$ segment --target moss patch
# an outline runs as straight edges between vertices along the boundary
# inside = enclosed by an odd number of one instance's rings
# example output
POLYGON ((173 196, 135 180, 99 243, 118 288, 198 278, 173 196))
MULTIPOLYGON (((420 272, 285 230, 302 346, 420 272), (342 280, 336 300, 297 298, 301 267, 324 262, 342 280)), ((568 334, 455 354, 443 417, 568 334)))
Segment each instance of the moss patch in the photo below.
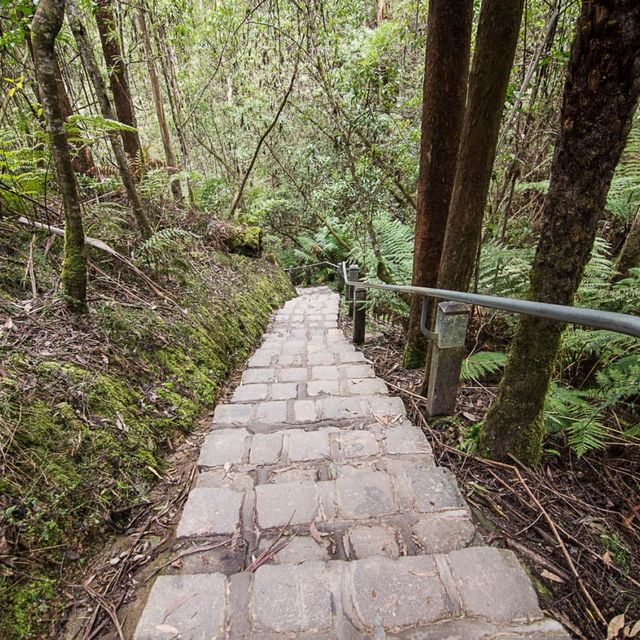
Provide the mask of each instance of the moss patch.
MULTIPOLYGON (((15 640, 47 635, 45 620, 55 619, 61 562, 66 553, 81 554, 100 534, 126 523, 116 520, 121 509, 144 500, 158 473, 162 473, 164 450, 191 429, 199 415, 213 407, 228 373, 245 359, 265 327, 271 312, 294 293, 280 268, 267 261, 202 251, 202 247, 189 256, 191 268, 178 286, 171 282, 160 283, 174 300, 150 293, 146 284, 129 279, 124 289, 101 289, 94 278, 90 294, 91 313, 76 319, 63 312, 60 300, 54 301, 37 321, 16 319, 16 331, 25 331, 25 339, 0 349, 0 436, 5 467, 0 477, 0 542, 6 541, 12 561, 0 572, 0 638, 15 640)), ((16 274, 0 283, 3 299, 18 303, 16 274)), ((100 269, 114 268, 107 262, 100 269)))

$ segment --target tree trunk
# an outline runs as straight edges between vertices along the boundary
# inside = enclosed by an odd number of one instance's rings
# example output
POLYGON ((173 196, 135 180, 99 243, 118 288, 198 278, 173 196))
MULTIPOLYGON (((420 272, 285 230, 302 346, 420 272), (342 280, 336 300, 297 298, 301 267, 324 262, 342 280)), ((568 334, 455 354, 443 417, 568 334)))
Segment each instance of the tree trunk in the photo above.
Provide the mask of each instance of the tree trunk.
MULTIPOLYGON (((92 45, 88 37, 75 0, 68 0, 68 21, 78 47, 80 55, 86 71, 93 85, 103 118, 114 120, 114 114, 105 84, 96 61, 92 45)), ((142 238, 147 239, 153 234, 139 196, 129 162, 127 160, 122 140, 118 131, 112 131, 109 135, 117 166, 142 238)))
MULTIPOLYGON (((117 31, 115 15, 112 4, 112 0, 97 0, 96 19, 99 34, 104 56, 108 69, 110 83, 117 115, 120 122, 133 128, 137 127, 126 67, 117 31)), ((144 160, 139 136, 137 131, 122 131, 121 135, 125 151, 129 159, 140 172, 143 168, 144 160)))
POLYGON ((87 267, 82 218, 78 190, 69 146, 64 129, 64 116, 61 109, 59 88, 56 73, 57 64, 55 50, 55 39, 62 26, 64 15, 64 2, 59 0, 40 0, 32 22, 31 30, 36 74, 51 143, 51 147, 60 190, 63 198, 65 215, 64 255, 62 267, 61 278, 66 303, 69 309, 75 312, 86 312, 87 267))
MULTIPOLYGON (((423 93, 422 120, 412 282, 413 286, 436 287, 451 197, 456 170, 456 163, 465 106, 473 9, 473 0, 432 0, 429 9, 423 93), (455 20, 450 19, 452 14, 456 16, 455 20)), ((425 365, 426 341, 420 331, 422 299, 414 295, 412 299, 408 333, 404 351, 404 367, 417 368, 425 365)))
MULTIPOLYGON (((153 50, 147 26, 145 12, 145 7, 141 5, 138 13, 140 29, 142 36, 152 92, 153 100, 161 136, 165 157, 166 164, 169 169, 175 168, 175 159, 165 113, 161 90, 157 72, 153 50)), ((182 200, 182 192, 179 180, 173 180, 171 184, 172 193, 176 201, 182 200)))
MULTIPOLYGON (((549 190, 545 200, 541 232, 531 273, 530 298, 548 303, 571 304, 589 258, 614 171, 624 147, 640 92, 640 4, 635 0, 584 0, 571 53, 561 115, 561 125, 552 166, 549 190)), ((544 319, 523 317, 519 324, 498 394, 486 418, 480 441, 481 452, 494 458, 505 459, 511 454, 528 464, 536 464, 541 456, 544 431, 542 416, 544 401, 564 325, 544 319)))
MULTIPOLYGON (((70 143, 73 150, 72 157, 72 161, 74 170, 85 175, 92 175, 95 171, 95 166, 91 149, 88 145, 74 143, 70 143)), ((64 122, 73 114, 71 102, 69 98, 56 55, 53 62, 57 88, 59 93, 59 103, 64 122)), ((31 38, 28 32, 25 33, 25 42, 31 58, 35 66, 35 58, 31 38)), ((37 83, 34 88, 37 101, 43 103, 37 83)), ((44 127, 46 123, 43 116, 36 116, 44 127)))
POLYGON ((618 261, 617 266, 621 278, 628 277, 630 268, 640 267, 640 209, 636 215, 622 249, 618 261))
MULTIPOLYGON (((181 96, 175 69, 176 63, 174 58, 175 54, 171 48, 167 43, 166 34, 162 33, 158 33, 156 43, 164 48, 164 54, 163 58, 164 64, 162 67, 167 90, 173 123, 179 140, 182 162, 182 168, 188 172, 190 168, 190 163, 185 128, 182 118, 182 103, 181 96)), ((187 177, 186 181, 189 204, 194 206, 194 197, 190 179, 187 177)))
POLYGON ((524 0, 484 0, 480 14, 477 38, 470 81, 468 102, 459 151, 459 160, 453 190, 438 282, 440 288, 462 290, 468 289, 481 237, 482 222, 496 149, 501 119, 520 26, 524 0))

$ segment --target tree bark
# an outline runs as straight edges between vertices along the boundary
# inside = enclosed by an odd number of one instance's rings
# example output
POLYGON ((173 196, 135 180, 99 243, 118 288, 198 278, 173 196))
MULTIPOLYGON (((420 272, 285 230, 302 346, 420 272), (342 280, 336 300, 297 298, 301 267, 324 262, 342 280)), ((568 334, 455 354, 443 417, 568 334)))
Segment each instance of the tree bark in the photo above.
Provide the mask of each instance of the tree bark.
MULTIPOLYGON (((589 258, 614 171, 624 148, 640 93, 640 4, 636 0, 584 0, 570 57, 568 77, 565 85, 559 132, 552 166, 549 190, 545 200, 541 232, 531 273, 530 298, 548 303, 571 304, 589 258)), ((529 464, 536 464, 541 456, 544 431, 542 411, 564 325, 544 319, 523 317, 518 326, 502 382, 485 422, 480 441, 481 452, 493 458, 506 459, 510 454, 529 464)))
POLYGON ((514 58, 523 8, 524 0, 484 0, 480 14, 476 45, 470 79, 468 103, 465 115, 459 153, 459 160, 453 190, 438 282, 440 288, 462 290, 468 289, 481 237, 482 224, 507 88, 514 58))
MULTIPOLYGON (((175 168, 175 158, 172 146, 171 139, 165 113, 160 85, 155 62, 154 54, 147 26, 145 13, 147 9, 141 4, 138 14, 140 29, 142 36, 153 99, 155 109, 161 136, 165 157, 165 161, 168 168, 175 168)), ((172 193, 176 201, 182 201, 182 193, 180 183, 177 179, 171 182, 172 193)))
POLYGON ((70 310, 81 313, 87 311, 86 291, 87 287, 87 268, 82 217, 78 189, 69 146, 64 129, 64 116, 61 108, 58 81, 56 75, 57 63, 55 49, 55 39, 63 24, 65 2, 60 0, 40 0, 32 22, 32 41, 36 74, 41 96, 60 190, 63 198, 65 214, 64 254, 61 277, 65 301, 70 310))
POLYGON ((630 268, 640 267, 640 209, 636 214, 630 230, 625 241, 618 259, 617 267, 620 274, 620 279, 628 277, 630 268))
MULTIPOLYGON (((99 34, 104 56, 108 69, 110 83, 117 115, 120 122, 133 128, 137 127, 126 66, 118 35, 112 0, 97 0, 96 19, 99 34)), ((142 170, 144 161, 140 139, 137 131, 122 131, 121 135, 125 151, 130 161, 138 168, 138 173, 142 170)))
MULTIPOLYGON (((429 7, 423 92, 422 121, 412 281, 413 286, 436 287, 455 175, 465 106, 469 65, 473 0, 431 0, 429 7)), ((404 351, 404 366, 409 369, 424 366, 427 344, 420 330, 422 299, 414 295, 412 299, 407 340, 404 351)))
MULTIPOLYGON (((115 120, 112 107, 105 84, 96 61, 92 45, 88 37, 75 0, 67 0, 68 21, 78 47, 80 55, 86 71, 93 85, 103 117, 110 120, 115 120)), ((131 167, 127 159, 122 139, 117 131, 111 131, 109 136, 119 172, 139 230, 143 239, 148 239, 152 234, 152 230, 146 215, 136 187, 131 167)))

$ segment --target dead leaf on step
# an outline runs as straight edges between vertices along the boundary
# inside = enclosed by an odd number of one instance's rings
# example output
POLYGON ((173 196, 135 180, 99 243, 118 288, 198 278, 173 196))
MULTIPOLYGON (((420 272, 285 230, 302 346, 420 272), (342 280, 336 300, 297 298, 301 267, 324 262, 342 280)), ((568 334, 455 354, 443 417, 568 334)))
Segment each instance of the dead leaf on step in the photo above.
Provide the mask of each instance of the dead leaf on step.
POLYGON ((3 329, 8 331, 14 329, 15 327, 11 317, 8 317, 4 323, 3 325, 3 329))
POLYGON ((477 422, 480 418, 477 416, 471 413, 464 411, 463 410, 462 414, 466 419, 472 422, 477 422))
POLYGON ((170 625, 166 624, 158 624, 160 625, 155 625, 155 629, 163 633, 168 633, 179 634, 179 630, 176 628, 170 625))
POLYGON ((316 526, 314 522, 311 522, 310 526, 309 527, 309 533, 312 538, 317 544, 322 545, 323 545, 323 542, 322 537, 316 526))

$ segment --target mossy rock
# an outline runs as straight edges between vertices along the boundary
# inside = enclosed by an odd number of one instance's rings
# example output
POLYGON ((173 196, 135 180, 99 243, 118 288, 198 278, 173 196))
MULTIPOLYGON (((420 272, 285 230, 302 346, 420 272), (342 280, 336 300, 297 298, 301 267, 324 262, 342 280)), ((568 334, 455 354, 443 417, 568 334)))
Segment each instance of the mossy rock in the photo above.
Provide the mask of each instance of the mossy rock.
POLYGON ((225 242, 229 252, 251 257, 257 257, 261 255, 262 251, 262 229, 257 226, 234 226, 229 228, 229 235, 225 242))

